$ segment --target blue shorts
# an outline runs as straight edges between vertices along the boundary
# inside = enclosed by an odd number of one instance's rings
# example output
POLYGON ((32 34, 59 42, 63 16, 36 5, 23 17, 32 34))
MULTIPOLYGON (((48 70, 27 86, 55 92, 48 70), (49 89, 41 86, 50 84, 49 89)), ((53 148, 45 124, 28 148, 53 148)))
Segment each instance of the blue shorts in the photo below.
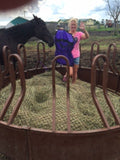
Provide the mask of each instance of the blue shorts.
POLYGON ((79 65, 80 57, 76 57, 78 58, 74 58, 74 64, 79 65))

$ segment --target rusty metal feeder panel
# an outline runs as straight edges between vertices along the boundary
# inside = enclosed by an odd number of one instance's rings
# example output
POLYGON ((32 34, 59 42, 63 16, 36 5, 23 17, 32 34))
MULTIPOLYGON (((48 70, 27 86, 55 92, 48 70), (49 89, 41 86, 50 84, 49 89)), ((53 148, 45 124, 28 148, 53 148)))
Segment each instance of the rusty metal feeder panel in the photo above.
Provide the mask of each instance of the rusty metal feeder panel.
POLYGON ((52 62, 52 67, 48 69, 52 70, 52 78, 53 98, 52 121, 52 130, 46 130, 35 128, 20 126, 13 125, 14 120, 20 107, 26 92, 25 78, 30 78, 34 75, 42 73, 46 71, 46 68, 44 68, 45 56, 41 67, 39 67, 40 56, 39 55, 39 44, 43 44, 43 52, 45 53, 45 48, 44 44, 39 42, 38 46, 38 58, 37 65, 32 69, 24 70, 23 64, 26 65, 26 53, 25 49, 23 45, 19 44, 18 49, 18 54, 7 55, 8 51, 7 45, 3 50, 5 66, 3 71, 0 67, 0 90, 11 82, 11 92, 7 99, 5 104, 0 114, 0 152, 8 157, 12 160, 74 160, 72 159, 78 160, 82 159, 87 160, 120 160, 120 119, 113 106, 108 94, 108 90, 120 95, 120 74, 115 65, 116 44, 110 44, 107 55, 99 54, 99 44, 96 42, 92 44, 91 49, 91 68, 80 67, 78 71, 78 78, 91 84, 91 95, 104 125, 103 129, 90 130, 84 131, 71 131, 70 113, 69 90, 70 89, 69 82, 69 77, 68 77, 66 90, 67 96, 66 107, 67 105, 67 131, 56 131, 56 97, 55 74, 55 70, 59 71, 61 74, 65 74, 66 68, 64 67, 56 67, 55 63, 57 58, 64 58, 67 63, 67 71, 69 74, 69 64, 68 59, 63 56, 59 56, 54 58, 52 62), (102 109, 97 98, 95 91, 96 86, 100 86, 103 91, 104 96, 109 107, 113 117, 116 123, 116 126, 110 127, 108 122, 102 109), (15 93, 16 89, 16 78, 19 78, 21 83, 21 93, 15 106, 7 122, 4 122, 3 119, 10 105, 15 93), (109 59, 110 52, 112 46, 114 48, 113 59, 112 66, 109 59), (17 61, 18 65, 18 68, 15 72, 12 61, 14 57, 17 61), (97 45, 97 56, 93 57, 93 49, 94 45, 97 45), (20 51, 23 46, 24 58, 24 64, 20 56, 21 55, 20 51), (102 69, 98 62, 99 58, 103 60, 103 67, 102 69), (7 76, 8 70, 10 75, 7 76))

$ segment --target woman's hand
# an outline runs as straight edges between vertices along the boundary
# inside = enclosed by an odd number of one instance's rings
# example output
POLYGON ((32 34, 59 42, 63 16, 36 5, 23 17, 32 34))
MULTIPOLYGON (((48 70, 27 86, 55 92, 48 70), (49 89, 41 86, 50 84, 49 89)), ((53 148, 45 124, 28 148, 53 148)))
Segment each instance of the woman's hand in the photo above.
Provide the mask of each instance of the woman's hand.
POLYGON ((80 27, 79 28, 84 31, 85 31, 85 25, 81 20, 80 25, 80 27))
POLYGON ((80 26, 79 28, 85 33, 82 35, 82 39, 86 39, 89 38, 89 34, 86 29, 85 26, 86 25, 82 22, 81 21, 80 26))

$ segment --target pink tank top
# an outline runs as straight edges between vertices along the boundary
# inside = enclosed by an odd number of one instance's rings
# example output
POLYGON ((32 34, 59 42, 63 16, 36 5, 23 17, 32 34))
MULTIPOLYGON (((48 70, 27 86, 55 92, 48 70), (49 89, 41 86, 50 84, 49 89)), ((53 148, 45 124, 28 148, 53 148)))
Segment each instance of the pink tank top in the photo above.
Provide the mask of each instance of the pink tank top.
POLYGON ((78 40, 74 46, 73 50, 72 51, 73 58, 76 58, 80 56, 79 44, 81 39, 82 39, 83 32, 76 32, 74 36, 75 38, 76 36, 78 40))

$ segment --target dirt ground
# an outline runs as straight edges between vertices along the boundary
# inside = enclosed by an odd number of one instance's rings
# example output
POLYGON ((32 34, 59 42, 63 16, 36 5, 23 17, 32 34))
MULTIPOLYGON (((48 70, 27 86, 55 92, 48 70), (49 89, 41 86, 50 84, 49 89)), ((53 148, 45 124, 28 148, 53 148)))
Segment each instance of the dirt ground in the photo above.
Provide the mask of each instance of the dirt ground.
MULTIPOLYGON (((85 44, 82 44, 81 47, 80 65, 80 66, 89 67, 91 66, 90 58, 91 52, 91 48, 90 44, 87 48, 83 46, 85 46, 85 44)), ((33 48, 31 47, 27 48, 26 46, 27 64, 26 69, 32 68, 36 67, 36 64, 38 60, 37 54, 37 50, 35 48, 33 52, 33 48)), ((45 62, 44 66, 47 67, 51 66, 52 62, 53 58, 54 60, 55 54, 55 48, 51 49, 47 49, 45 53, 45 62)), ((119 71, 120 71, 120 48, 117 48, 116 56, 116 60, 115 63, 119 71)), ((107 48, 101 48, 99 51, 99 53, 97 53, 97 46, 95 46, 93 52, 93 56, 97 55, 98 54, 107 54, 107 48)), ((44 54, 42 50, 40 50, 40 59, 39 68, 42 65, 43 61, 44 54)), ((111 56, 110 61, 111 63, 113 58, 112 55, 113 57, 113 52, 115 51, 111 50, 111 56)), ((107 43, 109 43, 108 41, 107 43)), ((118 44, 118 41, 117 42, 118 44)), ((92 42, 91 43, 92 45, 92 42)))

